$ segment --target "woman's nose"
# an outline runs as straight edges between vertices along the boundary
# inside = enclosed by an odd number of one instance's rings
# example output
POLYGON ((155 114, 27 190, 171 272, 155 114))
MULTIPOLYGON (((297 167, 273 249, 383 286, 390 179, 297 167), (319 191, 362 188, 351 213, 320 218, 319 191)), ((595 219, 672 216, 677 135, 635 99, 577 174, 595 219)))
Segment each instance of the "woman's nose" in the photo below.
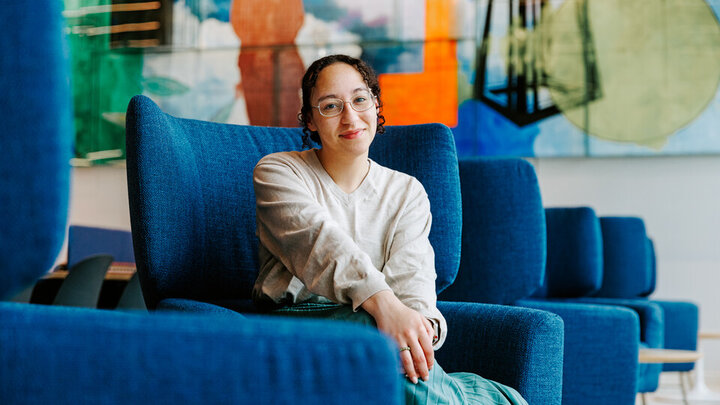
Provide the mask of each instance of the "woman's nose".
POLYGON ((342 122, 346 123, 350 123, 354 121, 357 116, 358 113, 352 108, 351 102, 347 101, 343 103, 343 109, 341 113, 341 116, 342 122))

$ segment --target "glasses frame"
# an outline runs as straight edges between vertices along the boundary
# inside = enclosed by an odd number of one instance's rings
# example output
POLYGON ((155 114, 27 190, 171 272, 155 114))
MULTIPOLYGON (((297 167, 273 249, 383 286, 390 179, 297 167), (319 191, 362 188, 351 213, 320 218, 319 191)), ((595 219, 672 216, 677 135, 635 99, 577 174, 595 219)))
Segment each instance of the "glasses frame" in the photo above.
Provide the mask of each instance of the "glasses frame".
MULTIPOLYGON (((340 98, 333 97, 325 100, 336 100, 340 101, 340 110, 337 114, 331 115, 324 115, 320 108, 320 103, 316 106, 311 106, 311 108, 316 108, 320 115, 326 118, 330 118, 335 117, 341 115, 344 111, 344 107, 346 103, 349 103, 352 109, 357 112, 362 112, 367 111, 371 109, 375 103, 372 103, 368 108, 361 110, 356 109, 351 101, 346 101, 340 98)), ((366 90, 370 96, 371 100, 377 100, 377 97, 370 90, 366 90)))

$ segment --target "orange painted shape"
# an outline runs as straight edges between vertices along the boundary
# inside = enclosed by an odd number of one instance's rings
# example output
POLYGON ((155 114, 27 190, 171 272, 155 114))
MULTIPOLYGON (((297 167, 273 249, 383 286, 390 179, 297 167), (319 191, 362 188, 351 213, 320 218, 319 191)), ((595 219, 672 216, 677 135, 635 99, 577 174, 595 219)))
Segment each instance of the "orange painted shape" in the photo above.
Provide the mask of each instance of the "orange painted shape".
POLYGON ((294 41, 304 21, 304 10, 302 0, 235 0, 231 3, 230 14, 230 23, 241 42, 241 47, 252 47, 283 45, 294 45, 294 41))
POLYGON ((452 28, 456 26, 456 22, 454 14, 456 7, 456 0, 426 0, 426 17, 425 21, 426 33, 426 40, 449 39, 452 28))
POLYGON ((407 125, 424 123, 439 122, 452 127, 457 126, 458 90, 458 70, 456 42, 450 39, 450 30, 454 22, 453 13, 455 0, 426 0, 426 43, 424 49, 423 73, 379 74, 379 82, 382 89, 383 113, 389 125, 407 125))

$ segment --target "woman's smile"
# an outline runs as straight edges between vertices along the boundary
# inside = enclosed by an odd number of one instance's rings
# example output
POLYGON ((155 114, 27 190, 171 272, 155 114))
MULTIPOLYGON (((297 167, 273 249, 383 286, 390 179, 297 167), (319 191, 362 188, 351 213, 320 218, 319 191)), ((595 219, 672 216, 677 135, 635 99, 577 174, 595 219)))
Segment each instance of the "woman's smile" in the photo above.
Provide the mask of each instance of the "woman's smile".
POLYGON ((363 135, 364 131, 364 129, 354 129, 352 130, 346 131, 340 134, 341 138, 349 140, 358 138, 363 135))

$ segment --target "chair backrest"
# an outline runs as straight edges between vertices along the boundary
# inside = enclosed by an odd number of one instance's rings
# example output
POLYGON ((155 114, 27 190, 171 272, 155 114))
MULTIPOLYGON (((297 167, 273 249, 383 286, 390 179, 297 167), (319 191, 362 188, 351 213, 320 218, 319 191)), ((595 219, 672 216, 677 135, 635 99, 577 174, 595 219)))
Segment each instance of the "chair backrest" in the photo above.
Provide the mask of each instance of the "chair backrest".
POLYGON ((602 237, 600 227, 600 223, 593 209, 586 207, 558 207, 545 209, 545 214, 547 229, 547 252, 546 277, 542 287, 532 295, 536 297, 561 298, 570 298, 587 296, 599 290, 602 282, 603 262, 602 237))
POLYGON ((649 264, 649 278, 650 276, 649 282, 648 289, 640 295, 644 297, 648 297, 655 291, 657 282, 657 261, 654 243, 652 239, 648 237, 647 240, 647 248, 649 264))
MULTIPOLYGON (((176 118, 164 113, 148 97, 136 96, 130 102, 127 115, 127 168, 132 230, 136 262, 145 300, 151 309, 163 298, 186 298, 206 301, 249 297, 257 274, 257 239, 255 235, 255 200, 252 182, 252 170, 259 159, 269 153, 301 149, 301 130, 297 128, 273 128, 231 125, 176 118)), ((386 133, 377 136, 370 151, 371 158, 381 164, 417 177, 424 185, 429 196, 433 217, 430 239, 436 251, 437 289, 444 289, 455 277, 460 256, 461 206, 456 151, 451 131, 445 126, 432 124, 404 127, 387 127, 386 133)))
POLYGON ((71 225, 68 232, 68 255, 67 266, 71 267, 78 262, 90 256, 98 254, 108 254, 113 256, 115 262, 130 263, 135 263, 132 242, 132 236, 130 231, 103 228, 87 226, 71 225))
POLYGON ((602 287, 594 294, 599 297, 624 298, 635 298, 643 296, 651 290, 652 280, 652 262, 650 256, 648 239, 644 222, 640 217, 600 217, 603 242, 603 276, 602 287))
POLYGON ((470 158, 460 160, 459 165, 461 183, 463 218, 461 258, 460 268, 455 282, 438 297, 443 300, 507 304, 528 296, 539 287, 544 277, 545 256, 546 252, 545 221, 540 191, 535 171, 531 164, 521 159, 504 159, 470 158))
POLYGON ((0 105, 3 116, 0 138, 3 154, 0 164, 0 224, 0 256, 2 260, 2 281, 0 285, 0 298, 12 296, 30 285, 43 273, 50 269, 63 244, 68 204, 69 180, 69 161, 72 149, 72 103, 69 82, 68 50, 64 38, 64 22, 61 14, 62 2, 51 1, 39 3, 19 1, 3 3, 0 18, 3 33, 0 37, 0 105))

